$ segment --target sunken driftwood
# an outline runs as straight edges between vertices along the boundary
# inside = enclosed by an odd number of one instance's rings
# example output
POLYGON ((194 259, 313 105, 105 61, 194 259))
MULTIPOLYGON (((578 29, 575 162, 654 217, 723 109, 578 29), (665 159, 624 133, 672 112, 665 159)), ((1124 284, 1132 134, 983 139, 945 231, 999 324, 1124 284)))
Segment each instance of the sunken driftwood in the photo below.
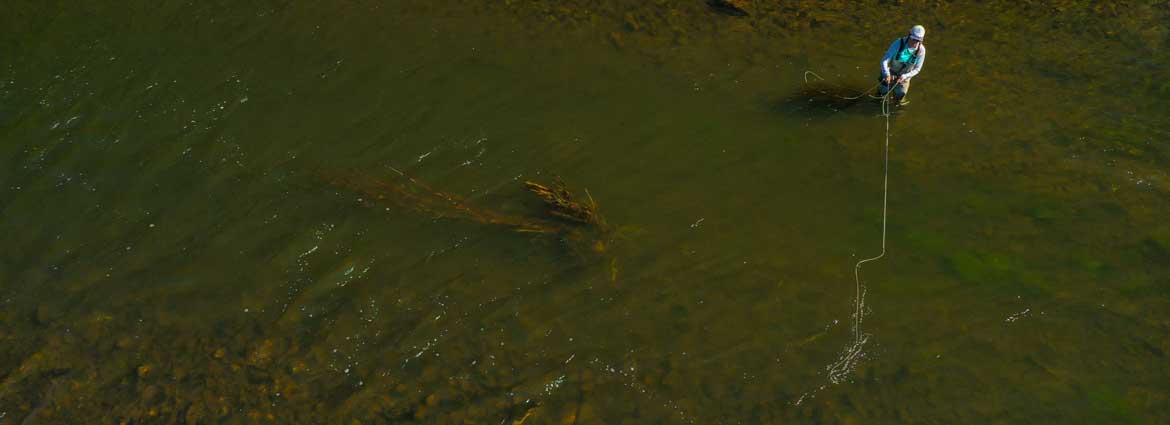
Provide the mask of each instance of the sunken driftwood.
POLYGON ((714 10, 727 15, 741 17, 749 16, 749 13, 742 7, 743 0, 708 0, 707 5, 714 10))
MULTIPOLYGON (((438 218, 458 220, 506 227, 514 231, 524 233, 559 234, 569 239, 580 239, 595 238, 602 241, 609 228, 599 210, 596 202, 586 189, 584 199, 578 198, 558 177, 550 186, 529 180, 524 183, 526 190, 540 198, 544 207, 543 216, 532 217, 502 213, 487 208, 477 207, 458 195, 438 190, 399 171, 399 176, 388 178, 373 178, 353 173, 334 174, 324 177, 331 185, 349 190, 362 195, 359 201, 365 204, 389 202, 402 208, 438 218)), ((597 251, 598 241, 590 244, 593 251, 597 251)))
POLYGON ((524 182, 525 189, 540 199, 543 206, 543 216, 531 217, 503 213, 476 206, 457 195, 437 190, 396 170, 400 176, 386 179, 372 178, 354 173, 323 176, 330 184, 359 194, 358 203, 369 206, 391 203, 404 209, 432 216, 437 219, 450 219, 505 227, 515 232, 556 235, 576 257, 592 264, 600 260, 608 263, 607 275, 611 284, 616 284, 619 272, 618 262, 610 250, 612 243, 629 229, 613 230, 600 213, 596 202, 586 189, 584 199, 579 198, 558 178, 550 185, 529 181, 524 182))
POLYGON ((589 202, 585 203, 577 200, 558 177, 550 187, 531 181, 525 181, 525 188, 543 200, 547 208, 547 214, 566 220, 586 225, 595 225, 599 227, 604 227, 601 218, 597 213, 597 205, 586 188, 585 192, 589 202))

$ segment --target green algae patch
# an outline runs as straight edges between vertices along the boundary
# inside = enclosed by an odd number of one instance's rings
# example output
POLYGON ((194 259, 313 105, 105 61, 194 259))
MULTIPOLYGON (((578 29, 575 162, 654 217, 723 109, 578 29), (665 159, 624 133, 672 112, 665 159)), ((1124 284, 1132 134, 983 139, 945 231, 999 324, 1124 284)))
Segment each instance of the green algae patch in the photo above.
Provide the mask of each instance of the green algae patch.
POLYGON ((1150 233, 1150 235, 1141 242, 1143 255, 1152 260, 1166 261, 1170 261, 1170 225, 1162 225, 1150 233))
POLYGON ((1120 393, 1116 390, 1110 387, 1101 386, 1089 390, 1086 395, 1088 401, 1091 408, 1090 417, 1087 422, 1094 423, 1131 424, 1139 423, 1128 407, 1126 402, 1120 393))
POLYGON ((966 285, 1007 290, 1021 291, 1025 295, 1035 297, 1044 295, 1049 292, 1044 288, 1039 278, 1025 269, 1025 264, 1015 257, 1005 253, 989 252, 972 252, 968 251, 954 254, 946 257, 946 263, 948 271, 966 285))
POLYGON ((1008 258, 1002 255, 965 252, 953 255, 947 258, 947 264, 956 277, 968 283, 982 283, 1010 278, 1013 274, 1008 258))

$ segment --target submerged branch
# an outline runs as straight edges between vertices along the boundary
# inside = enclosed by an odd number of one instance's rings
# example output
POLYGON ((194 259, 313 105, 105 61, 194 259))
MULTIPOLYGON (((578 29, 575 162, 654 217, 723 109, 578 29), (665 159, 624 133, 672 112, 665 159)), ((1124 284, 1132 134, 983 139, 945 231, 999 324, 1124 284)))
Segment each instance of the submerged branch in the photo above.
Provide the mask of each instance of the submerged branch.
POLYGON ((331 174, 324 177, 331 185, 349 190, 363 195, 362 202, 373 202, 384 201, 393 203, 401 207, 438 218, 462 220, 476 223, 503 226, 520 233, 532 233, 576 235, 585 227, 605 233, 607 226, 598 212, 597 203, 586 190, 587 202, 578 201, 559 178, 550 186, 530 181, 525 181, 525 188, 543 201, 549 219, 518 216, 500 213, 489 209, 476 207, 460 196, 435 189, 398 171, 399 176, 386 179, 373 178, 352 173, 331 174))

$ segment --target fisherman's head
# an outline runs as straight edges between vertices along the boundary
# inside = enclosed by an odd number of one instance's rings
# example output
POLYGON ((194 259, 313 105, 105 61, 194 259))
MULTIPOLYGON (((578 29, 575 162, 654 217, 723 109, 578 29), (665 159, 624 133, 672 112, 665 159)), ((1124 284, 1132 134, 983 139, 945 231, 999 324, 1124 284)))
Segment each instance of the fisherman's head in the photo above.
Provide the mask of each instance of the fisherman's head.
POLYGON ((910 30, 908 35, 910 47, 917 47, 921 43, 924 38, 926 33, 925 28, 921 25, 914 25, 910 30))

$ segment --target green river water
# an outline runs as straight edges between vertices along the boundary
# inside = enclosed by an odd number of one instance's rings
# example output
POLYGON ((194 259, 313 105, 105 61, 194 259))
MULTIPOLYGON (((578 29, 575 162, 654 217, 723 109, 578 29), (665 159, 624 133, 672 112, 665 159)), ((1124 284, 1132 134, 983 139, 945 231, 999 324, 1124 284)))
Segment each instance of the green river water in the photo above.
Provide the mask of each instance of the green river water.
POLYGON ((723 14, 700 1, 518 0, 12 2, 0 10, 0 424, 432 423, 437 424, 1170 424, 1170 2, 873 2, 739 1, 747 17, 723 14), (874 100, 841 107, 805 95, 805 70, 857 93, 872 85, 883 50, 914 23, 926 25, 929 56, 904 109, 890 118, 887 256, 862 268, 864 344, 852 362, 833 370, 854 342, 855 262, 881 253, 883 152, 887 122, 874 100), (597 239, 520 232, 419 203, 448 196, 475 211, 538 220, 543 207, 522 186, 526 180, 550 183, 559 177, 578 195, 588 192, 611 229, 597 239))

